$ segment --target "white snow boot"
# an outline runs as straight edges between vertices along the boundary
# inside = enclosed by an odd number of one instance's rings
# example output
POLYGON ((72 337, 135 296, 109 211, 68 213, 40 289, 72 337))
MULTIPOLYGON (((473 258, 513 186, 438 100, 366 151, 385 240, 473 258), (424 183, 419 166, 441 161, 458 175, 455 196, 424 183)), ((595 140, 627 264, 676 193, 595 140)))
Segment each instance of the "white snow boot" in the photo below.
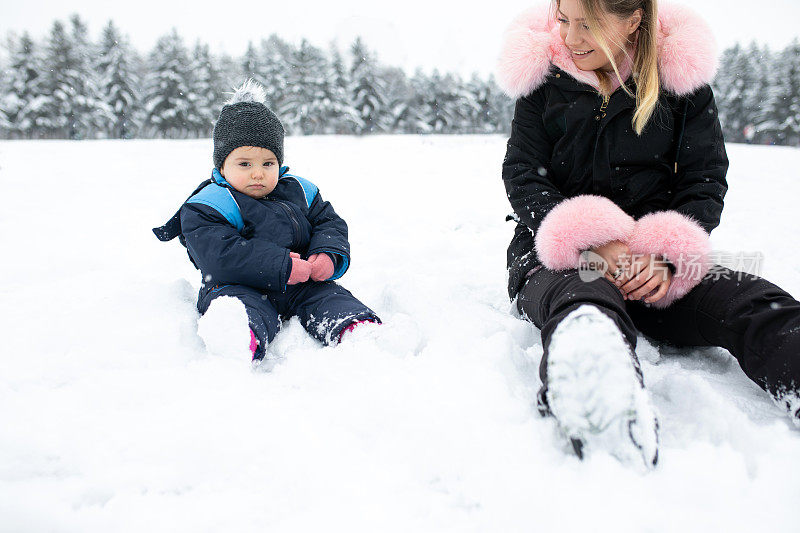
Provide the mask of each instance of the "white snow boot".
POLYGON ((556 419, 560 429, 571 442, 576 453, 581 459, 596 450, 604 450, 624 463, 649 469, 655 466, 658 456, 658 422, 648 394, 645 390, 638 360, 615 323, 594 305, 583 305, 569 314, 560 322, 551 336, 546 366, 547 386, 544 399, 550 412, 556 419))
POLYGON ((242 361, 246 361, 252 358, 251 346, 251 333, 248 319, 244 304, 236 298, 228 296, 222 296, 213 300, 206 312, 198 321, 198 334, 204 342, 208 353, 213 356, 236 359, 242 361))

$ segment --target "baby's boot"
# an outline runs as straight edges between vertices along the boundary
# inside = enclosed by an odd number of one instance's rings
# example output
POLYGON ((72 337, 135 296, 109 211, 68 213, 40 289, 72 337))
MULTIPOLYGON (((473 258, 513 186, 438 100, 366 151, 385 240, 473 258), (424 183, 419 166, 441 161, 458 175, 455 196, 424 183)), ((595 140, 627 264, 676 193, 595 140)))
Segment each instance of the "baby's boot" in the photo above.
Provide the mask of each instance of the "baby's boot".
POLYGON ((343 329, 341 331, 338 336, 337 344, 342 342, 343 338, 349 338, 352 334, 355 329, 360 327, 365 324, 373 324, 377 325, 380 323, 373 319, 365 319, 363 320, 358 320, 351 323, 343 329))
POLYGON ((227 296, 222 296, 212 301, 207 311, 198 321, 198 334, 204 342, 207 351, 210 355, 241 360, 246 360, 248 354, 252 358, 258 353, 259 343, 249 326, 249 322, 244 304, 236 298, 227 296))

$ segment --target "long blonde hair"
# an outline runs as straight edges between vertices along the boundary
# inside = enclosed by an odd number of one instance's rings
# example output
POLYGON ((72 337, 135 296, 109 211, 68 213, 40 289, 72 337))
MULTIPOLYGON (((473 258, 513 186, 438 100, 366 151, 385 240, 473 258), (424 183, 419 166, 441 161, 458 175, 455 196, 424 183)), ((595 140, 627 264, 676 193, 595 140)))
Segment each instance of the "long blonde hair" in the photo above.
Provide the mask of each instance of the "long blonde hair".
MULTIPOLYGON (((610 61, 622 89, 636 100, 632 126, 639 136, 654 113, 658 101, 660 85, 658 70, 657 29, 657 0, 577 0, 583 11, 590 32, 610 61), (642 9, 642 19, 636 34, 637 46, 633 62, 633 72, 637 73, 636 94, 632 93, 622 79, 609 44, 613 40, 604 21, 606 13, 622 18, 629 18, 638 9, 642 9)), ((596 70, 600 85, 600 93, 607 96, 611 94, 612 85, 607 73, 600 70, 596 70)), ((612 43, 617 46, 627 51, 626 43, 612 43)), ((556 8, 560 9, 560 0, 553 0, 556 8)))

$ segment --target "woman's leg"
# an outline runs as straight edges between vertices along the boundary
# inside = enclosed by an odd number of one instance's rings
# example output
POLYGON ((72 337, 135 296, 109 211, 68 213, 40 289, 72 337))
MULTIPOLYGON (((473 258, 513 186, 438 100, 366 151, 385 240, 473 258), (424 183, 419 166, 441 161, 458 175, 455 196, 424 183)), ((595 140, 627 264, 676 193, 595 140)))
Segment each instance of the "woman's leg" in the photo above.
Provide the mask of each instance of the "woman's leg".
POLYGON ((800 424, 800 402, 797 398, 800 387, 800 303, 784 290, 760 277, 716 266, 691 292, 665 309, 656 309, 637 302, 630 302, 627 309, 637 328, 645 334, 657 340, 680 346, 719 346, 728 350, 738 361, 745 374, 783 404, 800 424))
POLYGON ((581 458, 587 450, 602 449, 614 455, 624 462, 652 467, 657 460, 657 421, 646 392, 635 353, 636 331, 627 313, 620 291, 604 278, 584 282, 576 270, 556 272, 540 269, 529 278, 518 297, 517 305, 521 314, 536 324, 541 330, 544 352, 539 370, 543 385, 538 397, 540 412, 553 415, 581 458))
POLYGON ((614 322, 630 346, 632 354, 636 344, 637 332, 633 322, 627 313, 625 303, 619 290, 605 278, 600 278, 593 281, 583 281, 576 270, 552 271, 542 267, 528 278, 517 298, 517 308, 521 315, 535 324, 541 331, 544 353, 540 367, 540 376, 545 389, 547 385, 547 363, 550 341, 553 331, 564 318, 579 307, 588 304, 596 307, 614 322))

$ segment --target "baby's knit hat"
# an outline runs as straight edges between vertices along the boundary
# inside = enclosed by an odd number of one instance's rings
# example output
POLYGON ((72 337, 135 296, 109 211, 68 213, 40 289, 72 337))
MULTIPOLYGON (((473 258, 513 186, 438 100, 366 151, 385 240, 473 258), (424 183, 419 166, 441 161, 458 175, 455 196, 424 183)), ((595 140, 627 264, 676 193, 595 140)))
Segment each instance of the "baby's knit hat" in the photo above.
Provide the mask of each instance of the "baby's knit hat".
POLYGON ((284 128, 275 114, 265 105, 266 95, 263 87, 249 78, 241 87, 236 89, 231 99, 227 101, 223 107, 213 132, 214 151, 213 156, 215 168, 221 169, 226 157, 235 149, 242 146, 250 146, 266 148, 273 152, 277 158, 280 167, 283 163, 284 128))

